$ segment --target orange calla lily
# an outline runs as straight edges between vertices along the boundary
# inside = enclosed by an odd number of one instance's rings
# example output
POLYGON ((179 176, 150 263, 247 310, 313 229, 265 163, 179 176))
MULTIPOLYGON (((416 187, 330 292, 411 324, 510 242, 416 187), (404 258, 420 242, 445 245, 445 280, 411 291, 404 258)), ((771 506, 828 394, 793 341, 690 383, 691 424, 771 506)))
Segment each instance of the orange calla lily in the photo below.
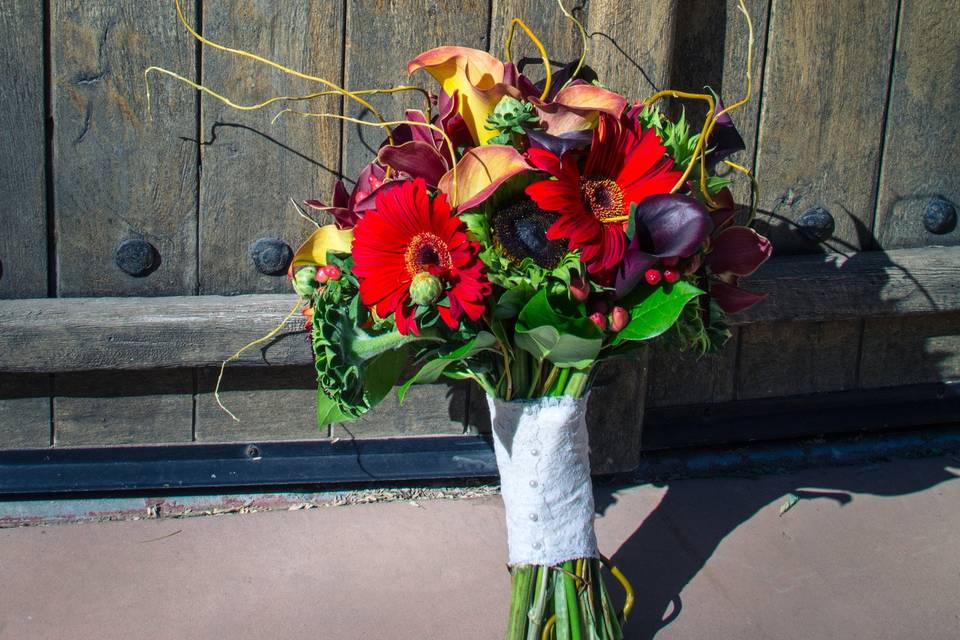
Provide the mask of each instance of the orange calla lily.
POLYGON ((300 266, 313 265, 322 266, 327 264, 327 251, 333 251, 343 253, 350 253, 353 237, 353 229, 340 229, 334 224, 319 227, 297 250, 291 262, 289 269, 291 273, 295 267, 300 266))
POLYGON ((504 64, 486 52, 465 47, 441 46, 424 52, 408 63, 407 70, 411 74, 423 68, 441 84, 443 90, 450 96, 459 95, 457 108, 475 142, 480 145, 484 145, 499 132, 486 129, 487 118, 502 97, 516 91, 504 83, 504 64))
POLYGON ((505 145, 487 145, 467 150, 456 166, 456 175, 452 169, 439 180, 438 189, 447 195, 450 205, 462 211, 476 207, 489 197, 501 185, 508 179, 532 168, 518 151, 514 147, 505 145), (454 174, 457 178, 454 185, 454 174))
POLYGON ((583 83, 581 84, 572 84, 560 90, 551 102, 543 102, 537 99, 529 99, 535 106, 547 132, 554 135, 595 128, 597 124, 600 112, 618 118, 626 106, 626 99, 618 94, 594 85, 583 83))

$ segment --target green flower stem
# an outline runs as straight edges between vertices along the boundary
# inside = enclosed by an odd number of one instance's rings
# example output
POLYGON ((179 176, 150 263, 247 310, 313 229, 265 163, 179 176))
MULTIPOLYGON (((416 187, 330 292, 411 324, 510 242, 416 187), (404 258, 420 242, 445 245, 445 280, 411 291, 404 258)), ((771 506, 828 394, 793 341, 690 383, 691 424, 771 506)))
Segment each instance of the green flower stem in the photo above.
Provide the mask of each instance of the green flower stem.
POLYGON ((534 398, 536 391, 541 379, 544 365, 542 361, 537 361, 534 370, 529 388, 526 395, 527 398, 534 398))
POLYGON ((575 370, 571 371, 564 390, 563 395, 574 397, 580 397, 584 395, 589 385, 590 373, 590 369, 585 370, 575 370))
POLYGON ((571 368, 562 368, 548 396, 561 396, 566 395, 566 388, 568 380, 571 374, 571 368))
POLYGON ((562 564, 564 571, 562 574, 568 618, 569 618, 570 634, 571 640, 582 640, 582 626, 579 611, 576 585, 575 585, 573 576, 575 569, 575 562, 569 561, 562 564))
POLYGON ((511 605, 506 640, 526 640, 527 615, 534 586, 534 580, 537 570, 537 565, 517 565, 512 568, 512 592, 511 605))
POLYGON ((528 613, 529 624, 527 631, 526 640, 541 640, 541 630, 544 619, 544 612, 546 604, 547 587, 550 571, 549 567, 538 565, 537 570, 536 582, 533 602, 528 613))

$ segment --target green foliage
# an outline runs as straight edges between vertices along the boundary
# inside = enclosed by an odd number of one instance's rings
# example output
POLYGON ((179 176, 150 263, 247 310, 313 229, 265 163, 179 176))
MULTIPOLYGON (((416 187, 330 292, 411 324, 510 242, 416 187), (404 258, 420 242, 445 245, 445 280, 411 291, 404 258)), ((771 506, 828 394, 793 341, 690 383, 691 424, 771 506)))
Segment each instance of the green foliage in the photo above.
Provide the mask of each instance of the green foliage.
POLYGON ((671 328, 680 316, 687 303, 704 292, 689 282, 682 280, 671 285, 667 284, 653 287, 640 287, 623 301, 630 315, 630 321, 615 337, 611 344, 616 345, 626 341, 643 341, 659 336, 671 328))
MULTIPOLYGON (((398 389, 398 398, 402 403, 409 388, 414 384, 425 384, 435 382, 441 375, 445 374, 449 367, 482 351, 490 349, 496 344, 496 340, 492 333, 480 331, 475 337, 456 348, 448 347, 436 350, 429 355, 425 364, 398 389)), ((455 346, 460 343, 452 341, 448 344, 455 346)))
POLYGON ((582 304, 575 304, 566 299, 558 297, 551 299, 546 290, 542 289, 527 302, 520 312, 516 323, 515 340, 517 347, 531 353, 538 361, 546 360, 559 367, 586 368, 593 364, 599 354, 603 340, 603 335, 596 325, 586 317, 582 304))

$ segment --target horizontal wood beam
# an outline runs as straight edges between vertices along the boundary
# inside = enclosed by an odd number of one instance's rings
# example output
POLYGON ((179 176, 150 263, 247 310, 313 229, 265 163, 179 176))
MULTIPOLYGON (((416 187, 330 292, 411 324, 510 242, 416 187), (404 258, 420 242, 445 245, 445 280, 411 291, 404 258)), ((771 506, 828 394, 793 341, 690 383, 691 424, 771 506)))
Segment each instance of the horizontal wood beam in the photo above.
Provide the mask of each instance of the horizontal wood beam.
MULTIPOLYGON (((107 369, 148 369, 215 366, 246 344, 271 332, 290 311, 296 301, 294 295, 247 295, 239 296, 188 296, 145 298, 79 298, 0 300, 0 371, 23 372, 53 372, 107 369)), ((743 282, 747 289, 770 294, 766 301, 731 319, 734 324, 817 321, 870 317, 931 314, 960 310, 960 247, 936 247, 860 253, 847 259, 835 254, 819 256, 790 256, 771 260, 759 273, 743 282)), ((244 352, 236 362, 242 365, 299 365, 313 362, 309 342, 301 316, 295 315, 277 336, 244 352)))

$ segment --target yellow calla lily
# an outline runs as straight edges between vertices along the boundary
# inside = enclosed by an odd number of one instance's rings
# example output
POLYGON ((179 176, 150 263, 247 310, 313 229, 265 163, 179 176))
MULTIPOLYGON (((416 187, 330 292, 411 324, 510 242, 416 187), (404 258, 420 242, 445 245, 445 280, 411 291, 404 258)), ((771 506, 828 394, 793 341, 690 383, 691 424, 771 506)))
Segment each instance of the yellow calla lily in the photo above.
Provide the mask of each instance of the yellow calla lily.
POLYGON ((509 87, 504 84, 504 64, 486 52, 465 47, 443 46, 426 51, 407 64, 408 74, 424 69, 440 83, 444 91, 451 96, 458 94, 457 108, 476 144, 484 145, 499 132, 486 129, 487 118, 502 97, 509 92, 509 87))
POLYGON ((353 229, 340 229, 334 223, 318 228, 297 250, 290 265, 290 273, 297 266, 315 265, 322 266, 327 264, 327 252, 332 251, 342 253, 350 253, 353 237, 353 229))
POLYGON ((466 211, 479 205, 489 197, 508 179, 532 168, 518 151, 510 145, 488 145, 468 150, 458 163, 456 173, 452 170, 447 172, 439 181, 438 187, 441 192, 447 194, 450 205, 461 211, 466 211))

